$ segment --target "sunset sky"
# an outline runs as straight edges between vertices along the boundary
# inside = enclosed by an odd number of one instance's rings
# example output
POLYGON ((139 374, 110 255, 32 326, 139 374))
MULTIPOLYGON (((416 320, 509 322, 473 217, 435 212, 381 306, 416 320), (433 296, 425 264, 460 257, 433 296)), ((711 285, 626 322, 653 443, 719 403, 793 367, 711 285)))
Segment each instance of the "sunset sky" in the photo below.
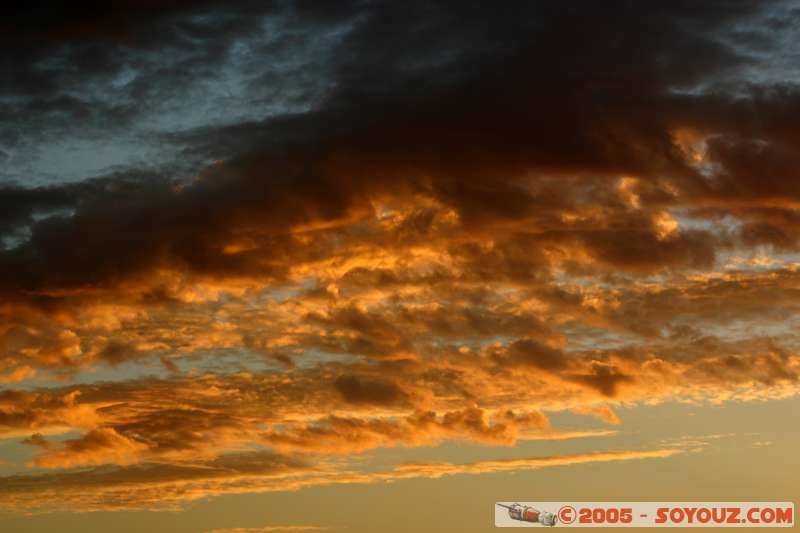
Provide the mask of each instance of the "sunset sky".
POLYGON ((800 172, 800 6, 788 1, 389 2, 124 0, 107 3, 43 1, 2 4, 0 18, 0 532, 108 533, 473 532, 494 530, 494 501, 800 501, 800 172))

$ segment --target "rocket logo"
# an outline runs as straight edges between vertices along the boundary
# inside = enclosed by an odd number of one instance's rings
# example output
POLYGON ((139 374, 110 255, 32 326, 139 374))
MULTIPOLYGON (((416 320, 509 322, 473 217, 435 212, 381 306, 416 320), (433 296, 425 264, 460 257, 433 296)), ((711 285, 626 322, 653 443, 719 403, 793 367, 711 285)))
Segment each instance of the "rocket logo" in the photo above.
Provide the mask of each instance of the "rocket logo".
POLYGON ((532 507, 522 505, 518 503, 515 503, 510 506, 498 503, 496 505, 507 509, 511 519, 527 522, 538 523, 545 526, 554 526, 558 520, 555 514, 545 511, 541 511, 532 507))

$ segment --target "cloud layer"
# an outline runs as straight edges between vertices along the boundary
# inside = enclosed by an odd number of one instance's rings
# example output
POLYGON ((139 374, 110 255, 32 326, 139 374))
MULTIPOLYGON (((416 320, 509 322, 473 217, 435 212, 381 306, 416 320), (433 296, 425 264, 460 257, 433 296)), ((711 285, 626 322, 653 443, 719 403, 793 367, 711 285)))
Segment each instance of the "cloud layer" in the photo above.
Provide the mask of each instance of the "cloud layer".
MULTIPOLYGON (((0 262, 0 437, 30 445, 32 473, 3 479, 3 505, 21 510, 52 499, 91 508, 148 508, 164 490, 169 505, 219 493, 292 489, 312 484, 373 479, 333 466, 365 450, 463 441, 512 446, 520 440, 572 438, 612 431, 553 427, 551 414, 566 411, 616 426, 625 422, 619 406, 676 400, 706 402, 783 398, 797 394, 800 369, 796 331, 800 262, 797 112, 800 108, 797 73, 789 67, 797 9, 780 2, 670 2, 534 2, 498 7, 469 2, 281 3, 124 3, 113 10, 18 10, 0 33, 10 53, 0 66, 0 262)), ((476 465, 404 465, 380 479, 506 470, 505 462, 476 465)), ((615 460, 616 454, 600 452, 584 460, 615 460)))

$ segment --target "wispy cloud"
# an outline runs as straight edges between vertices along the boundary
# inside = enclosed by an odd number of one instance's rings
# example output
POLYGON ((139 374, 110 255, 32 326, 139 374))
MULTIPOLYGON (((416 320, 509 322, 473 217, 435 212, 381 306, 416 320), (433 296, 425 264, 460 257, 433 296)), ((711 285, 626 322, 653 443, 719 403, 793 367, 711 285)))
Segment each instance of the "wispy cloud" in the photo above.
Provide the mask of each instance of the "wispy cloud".
POLYGON ((647 450, 620 450, 526 458, 482 461, 462 464, 444 463, 410 463, 398 465, 389 470, 373 472, 354 470, 342 461, 312 464, 297 458, 267 454, 244 454, 228 456, 204 463, 154 464, 97 468, 53 474, 10 476, 0 479, 0 506, 7 510, 34 512, 68 509, 86 511, 135 509, 157 510, 178 509, 187 502, 228 494, 286 491, 294 491, 315 486, 345 484, 366 484, 420 478, 435 479, 444 476, 461 474, 474 475, 603 462, 670 458, 691 448, 676 446, 647 450))

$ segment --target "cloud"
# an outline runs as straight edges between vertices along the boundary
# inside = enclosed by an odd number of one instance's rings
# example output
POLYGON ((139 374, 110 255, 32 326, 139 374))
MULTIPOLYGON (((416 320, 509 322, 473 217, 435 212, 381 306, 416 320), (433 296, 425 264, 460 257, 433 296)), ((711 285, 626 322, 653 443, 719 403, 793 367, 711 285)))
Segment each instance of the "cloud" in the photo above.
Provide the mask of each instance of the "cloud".
POLYGON ((599 452, 588 454, 581 454, 524 459, 487 461, 465 464, 432 463, 406 464, 400 466, 396 469, 404 475, 417 476, 436 478, 448 475, 465 474, 479 474, 536 469, 554 466, 559 466, 598 462, 621 461, 654 458, 665 458, 682 452, 676 449, 665 449, 663 450, 611 452, 599 452))
POLYGON ((303 485, 300 480, 313 469, 298 459, 269 453, 251 453, 244 455, 229 455, 206 462, 168 464, 160 463, 141 463, 129 466, 103 467, 65 471, 53 474, 5 476, 1 498, 3 507, 13 511, 49 511, 62 508, 85 511, 132 509, 176 509, 181 503, 227 493, 259 492, 266 490, 295 490, 303 485))
POLYGON ((548 371, 559 370, 566 366, 565 356, 561 351, 547 347, 529 339, 524 339, 513 342, 509 347, 510 358, 515 364, 530 365, 548 371))
POLYGON ((16 368, 2 376, 0 376, 0 384, 18 383, 35 376, 36 370, 30 366, 26 365, 16 368))
POLYGON ((226 494, 297 490, 318 485, 381 483, 420 478, 436 479, 446 475, 467 474, 473 475, 497 472, 533 470, 554 466, 574 465, 598 462, 667 458, 682 452, 679 447, 652 450, 610 451, 593 453, 504 460, 493 460, 462 464, 438 463, 419 463, 398 465, 388 471, 362 472, 324 466, 311 467, 292 457, 261 453, 242 454, 223 457, 207 463, 186 463, 178 465, 148 464, 118 467, 99 467, 50 475, 5 476, 0 490, 0 507, 11 510, 37 512, 65 509, 87 511, 137 509, 158 510, 180 509, 184 503, 226 494))
POLYGON ((390 382, 361 380, 355 376, 341 376, 334 381, 334 387, 341 395, 346 402, 357 404, 384 405, 396 405, 401 399, 404 393, 401 388, 390 382))
POLYGON ((566 435, 556 432, 549 432, 549 421, 543 413, 535 412, 516 414, 510 411, 505 412, 494 421, 487 420, 487 412, 475 406, 461 410, 444 412, 441 416, 432 411, 419 411, 401 418, 379 418, 363 419, 332 416, 306 424, 290 426, 280 431, 274 431, 261 435, 265 442, 279 449, 290 450, 303 449, 316 452, 342 453, 380 447, 429 445, 448 439, 464 439, 486 444, 501 445, 512 445, 523 433, 532 438, 564 438, 579 437, 583 435, 566 435))
POLYGON ((605 405, 594 407, 586 405, 588 406, 580 406, 572 410, 574 413, 591 416, 612 425, 618 425, 622 422, 617 415, 609 406, 605 405))
POLYGON ((632 377, 618 371, 615 366, 595 361, 590 362, 589 373, 571 375, 568 379, 584 384, 597 391, 604 396, 609 397, 613 397, 617 395, 619 385, 633 381, 632 377))
MULTIPOLYGON (((56 451, 49 451, 37 457, 33 462, 33 466, 48 468, 69 468, 75 466, 81 466, 103 464, 129 464, 137 461, 141 452, 146 449, 146 445, 121 435, 112 428, 98 428, 90 431, 78 439, 69 440, 64 443, 62 448, 56 451)), ((29 442, 36 445, 42 446, 45 442, 34 435, 29 442)), ((46 450, 50 450, 50 446, 43 446, 46 450)))
MULTIPOLYGON (((22 509, 43 500, 71 501, 82 508, 150 508, 162 492, 165 506, 218 493, 292 489, 321 483, 373 480, 366 474, 329 469, 329 464, 375 448, 423 446, 452 441, 511 446, 523 439, 567 439, 613 433, 554 427, 552 414, 568 410, 618 426, 617 405, 783 398, 798 394, 798 219, 797 80, 775 75, 765 57, 791 64, 792 24, 774 25, 794 15, 781 3, 680 2, 658 5, 626 2, 530 3, 502 11, 487 5, 347 2, 332 5, 172 1, 157 9, 127 2, 108 8, 20 9, 0 23, 9 60, 0 65, 0 161, 0 406, 0 436, 36 447, 30 465, 47 473, 9 478, 6 496, 22 509), (236 462, 252 449, 265 450, 251 469, 236 462)), ((475 465, 405 466, 384 478, 507 470, 504 462, 475 465)), ((605 454, 533 460, 508 469, 636 457, 605 454)))
MULTIPOLYGON (((86 184, 28 190, 9 188, 8 195, 24 196, 15 224, 28 223, 33 236, 23 248, 37 252, 7 251, 3 259, 7 288, 49 292, 119 284, 164 268, 217 277, 248 275, 285 276, 281 254, 296 260, 314 247, 299 247, 275 228, 341 228, 363 219, 377 198, 421 196, 450 208, 466 228, 536 220, 601 263, 631 272, 652 272, 663 268, 708 267, 713 262, 715 241, 706 231, 684 230, 665 240, 658 238, 650 216, 623 211, 606 186, 573 177, 582 173, 650 175, 663 171, 698 188, 704 182, 672 146, 673 111, 699 105, 665 92, 670 85, 686 86, 746 62, 712 36, 732 20, 752 16, 758 9, 714 6, 701 13, 681 5, 655 15, 628 4, 601 10, 584 5, 584 16, 609 22, 582 27, 549 5, 530 6, 513 18, 527 26, 509 33, 507 15, 480 8, 481 31, 466 18, 457 23, 445 9, 430 8, 423 19, 413 16, 422 6, 398 13, 389 7, 344 6, 326 11, 304 6, 294 17, 284 13, 285 24, 305 33, 350 21, 327 68, 334 80, 320 110, 236 126, 245 150, 198 172, 196 181, 178 186, 162 176, 143 178, 141 171, 112 176, 86 184), (596 43, 615 35, 626 42, 625 50, 640 50, 621 71, 613 47, 602 47, 590 63, 563 42, 560 26, 583 32, 596 43), (397 17, 419 30, 413 51, 419 62, 389 51, 397 17), (606 209, 592 228, 558 224, 562 215, 581 211, 595 200, 606 209), (287 150, 261 144, 267 133, 306 140, 287 150), (582 93, 581 106, 549 105, 546 112, 540 102, 561 103, 571 97, 560 88, 568 83, 582 93), (73 215, 30 222, 34 210, 73 208, 73 215), (70 271, 59 242, 91 269, 70 271), (639 79, 637 106, 630 106, 630 77, 639 79), (236 241, 250 241, 247 253, 225 254, 236 241), (649 24, 620 31, 619 24, 644 17, 649 24), (352 126, 345 132, 326 126, 346 117, 352 126), (608 88, 591 92, 594 81, 602 72, 608 88), (552 84, 535 84, 536 72, 547 71, 552 84), (705 39, 689 29, 693 22, 710 30, 705 39), (573 182, 566 188, 547 174, 564 175, 573 182), (58 274, 45 271, 50 261, 63 265, 58 274), (375 110, 375 123, 365 120, 364 106, 375 110), (537 51, 552 48, 560 52, 550 57, 537 51), (467 88, 482 87, 479 100, 467 88), (434 63, 438 76, 428 76, 434 63)), ((60 86, 84 87, 60 68, 36 68, 40 56, 60 50, 75 55, 86 79, 106 81, 126 74, 135 80, 108 89, 119 99, 107 105, 110 116, 134 116, 158 94, 167 97, 184 85, 201 84, 239 43, 247 42, 271 8, 234 10, 212 5, 180 6, 174 13, 196 15, 180 23, 150 11, 135 17, 136 40, 117 40, 117 36, 87 32, 85 46, 68 49, 73 37, 41 40, 17 66, 52 106, 31 106, 54 131, 54 119, 70 108, 88 108, 92 102, 57 94, 60 86), (165 49, 194 52, 193 60, 149 72, 146 48, 165 49)), ((704 94, 696 97, 725 117, 718 126, 734 127, 730 117, 739 116, 736 101, 704 94)), ((503 257, 509 275, 531 275, 537 253, 503 257)), ((785 92, 757 98, 766 107, 795 97, 785 92)), ((554 233, 527 240, 528 248, 553 244, 554 233)), ((270 50, 277 54, 290 44, 275 43, 270 50)), ((109 125, 102 115, 83 121, 109 125)), ((708 156, 726 158, 715 145, 708 156)), ((30 27, 14 28, 29 38, 30 27)), ((212 127, 205 142, 218 138, 212 127)), ((95 15, 84 12, 88 26, 95 15)))

